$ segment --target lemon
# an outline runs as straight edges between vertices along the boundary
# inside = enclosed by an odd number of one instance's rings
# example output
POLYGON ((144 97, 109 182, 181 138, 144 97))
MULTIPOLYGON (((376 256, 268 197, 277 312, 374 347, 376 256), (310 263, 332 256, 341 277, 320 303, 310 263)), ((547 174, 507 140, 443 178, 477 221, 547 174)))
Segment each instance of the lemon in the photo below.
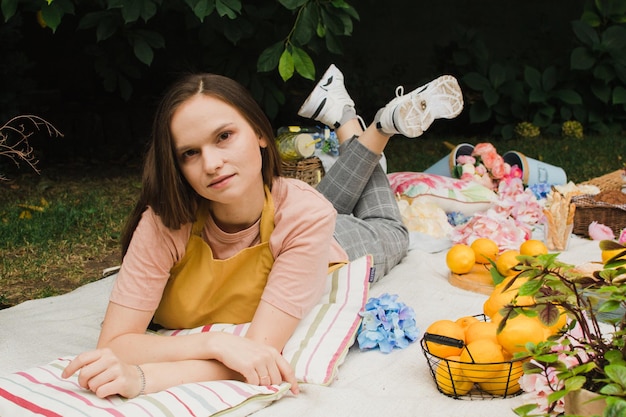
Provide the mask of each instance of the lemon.
POLYGON ((495 260, 499 252, 499 248, 496 242, 491 239, 487 238, 478 238, 472 242, 470 246, 475 254, 476 262, 482 264, 489 264, 491 260, 495 260))
MULTIPOLYGON (((465 338, 464 329, 458 324, 450 320, 444 320, 437 320, 427 327, 426 332, 427 333, 444 336, 464 342, 465 338)), ((430 353, 435 356, 441 358, 458 355, 462 352, 462 348, 438 343, 431 341, 426 341, 426 345, 430 353)))
POLYGON ((504 360, 504 354, 501 346, 491 340, 485 339, 473 341, 466 345, 460 355, 460 359, 461 363, 460 368, 465 376, 470 380, 474 382, 479 382, 488 381, 501 373, 505 365, 504 360))
POLYGON ((523 315, 520 315, 508 320, 502 330, 497 336, 498 343, 511 355, 520 352, 526 352, 525 345, 530 342, 536 344, 547 339, 551 332, 548 328, 543 325, 537 317, 530 317, 523 315))
POLYGON ((481 389, 491 394, 501 396, 514 394, 520 391, 519 379, 523 374, 522 361, 515 361, 510 363, 505 364, 500 372, 498 372, 490 381, 482 381, 478 384, 481 389))
POLYGON ((461 244, 454 244, 448 251, 446 255, 446 263, 451 272, 458 274, 464 274, 470 272, 476 261, 474 252, 469 245, 461 244))
POLYGON ((440 362, 436 370, 435 376, 437 385, 442 392, 448 395, 456 395, 458 396, 467 394, 473 388, 473 382, 468 379, 463 373, 459 363, 460 357, 458 356, 452 356, 440 362))
POLYGON ((519 251, 521 255, 535 256, 548 253, 547 247, 542 241, 534 239, 529 239, 522 243, 520 247, 519 251))
POLYGON ((465 331, 470 325, 481 321, 476 317, 474 316, 465 316, 456 320, 455 323, 459 324, 465 331))
POLYGON ((508 276, 517 272, 517 271, 513 268, 521 263, 517 258, 520 254, 520 252, 513 249, 509 249, 499 254, 496 260, 496 267, 498 272, 503 276, 508 276))
POLYGON ((466 344, 469 344, 477 340, 487 339, 497 343, 496 333, 498 325, 496 322, 487 322, 479 321, 472 324, 467 328, 465 330, 465 336, 466 344))

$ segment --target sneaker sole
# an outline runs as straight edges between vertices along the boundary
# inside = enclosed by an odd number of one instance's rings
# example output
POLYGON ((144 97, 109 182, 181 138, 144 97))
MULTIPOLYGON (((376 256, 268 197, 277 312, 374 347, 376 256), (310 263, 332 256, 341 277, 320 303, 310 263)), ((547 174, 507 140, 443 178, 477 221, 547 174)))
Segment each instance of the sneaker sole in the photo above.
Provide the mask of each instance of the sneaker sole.
POLYGON ((430 97, 446 97, 449 99, 444 101, 448 104, 449 112, 435 117, 429 110, 424 99, 419 103, 414 103, 414 99, 408 100, 397 108, 399 114, 399 120, 404 121, 398 130, 404 135, 408 137, 417 137, 423 134, 437 118, 442 118, 451 119, 459 115, 463 108, 463 104, 462 93, 457 80, 453 77, 448 75, 444 75, 432 81, 414 95, 417 96, 427 92, 430 97), (406 121, 412 121, 413 123, 407 125, 406 121))

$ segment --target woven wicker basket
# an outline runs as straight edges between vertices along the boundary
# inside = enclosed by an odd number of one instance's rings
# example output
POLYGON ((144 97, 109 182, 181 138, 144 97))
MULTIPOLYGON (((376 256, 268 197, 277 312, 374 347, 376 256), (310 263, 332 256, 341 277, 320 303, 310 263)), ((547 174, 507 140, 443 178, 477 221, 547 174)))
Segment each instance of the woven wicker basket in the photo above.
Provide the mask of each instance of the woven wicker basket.
POLYGON ((295 178, 303 181, 314 187, 320 182, 325 173, 323 165, 321 161, 318 157, 312 157, 297 161, 282 161, 282 172, 285 177, 295 178))
MULTIPOLYGON (((588 229, 589 224, 594 221, 610 227, 617 237, 626 226, 626 204, 614 204, 603 201, 599 201, 591 195, 582 195, 573 197, 572 201, 576 204, 573 233, 589 238, 588 229)), ((597 186, 602 193, 609 192, 619 192, 624 185, 622 175, 625 170, 619 170, 590 180, 583 183, 597 186)))

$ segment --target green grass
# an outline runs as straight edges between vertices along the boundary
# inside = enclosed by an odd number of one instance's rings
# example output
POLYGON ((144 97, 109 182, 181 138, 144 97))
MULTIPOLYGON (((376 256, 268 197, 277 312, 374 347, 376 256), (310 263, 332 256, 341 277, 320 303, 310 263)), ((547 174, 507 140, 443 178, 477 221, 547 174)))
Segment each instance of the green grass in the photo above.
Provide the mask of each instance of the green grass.
POLYGON ((68 173, 54 169, 49 172, 44 171, 41 177, 30 173, 20 176, 13 184, 0 184, 0 304, 11 305, 33 298, 39 298, 66 292, 80 285, 100 278, 104 268, 119 264, 119 244, 120 232, 127 215, 135 200, 139 187, 138 175, 124 172, 121 176, 111 175, 86 175, 80 172, 68 173))
MULTIPOLYGON (((102 276, 102 269, 119 264, 119 237, 124 222, 137 197, 139 189, 139 174, 137 168, 112 170, 101 167, 82 166, 73 168, 61 167, 43 168, 41 176, 25 171, 13 183, 0 183, 0 305, 12 305, 26 300, 64 293, 102 276), (26 210, 23 205, 41 206, 43 211, 29 210, 32 218, 19 218, 26 210), (47 202, 48 206, 42 206, 42 197, 47 202)), ((492 142, 500 154, 510 150, 517 150, 529 157, 563 168, 571 181, 580 182, 623 168, 626 149, 626 136, 587 137, 581 140, 549 139, 544 138, 520 140, 496 140, 485 137, 465 138, 437 136, 428 133, 417 139, 392 138, 386 150, 389 172, 404 171, 423 171, 450 153, 450 148, 460 143, 492 142)))

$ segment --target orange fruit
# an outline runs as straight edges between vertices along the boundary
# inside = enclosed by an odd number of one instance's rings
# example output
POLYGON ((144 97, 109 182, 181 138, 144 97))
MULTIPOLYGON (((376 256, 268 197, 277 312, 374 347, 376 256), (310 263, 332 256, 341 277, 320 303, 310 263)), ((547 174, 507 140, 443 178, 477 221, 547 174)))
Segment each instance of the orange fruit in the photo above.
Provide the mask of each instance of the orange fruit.
POLYGON ((520 352, 526 352, 525 345, 530 342, 536 344, 547 339, 550 334, 550 330, 541 323, 537 317, 529 317, 524 315, 520 315, 508 320, 502 330, 497 336, 498 343, 511 355, 520 352))
POLYGON ((505 364, 500 372, 490 380, 479 382, 479 388, 493 395, 503 396, 515 394, 520 391, 519 379, 523 374, 522 361, 516 361, 505 364))
MULTIPOLYGON (((458 324, 450 320, 447 320, 438 320, 430 324, 426 330, 427 333, 444 336, 459 340, 464 342, 464 329, 458 324)), ((426 341, 426 345, 429 352, 435 356, 442 358, 458 355, 461 353, 462 348, 451 346, 430 341, 426 341)))
POLYGON ((470 247, 474 251, 475 255, 475 259, 477 263, 484 264, 489 264, 490 260, 495 261, 499 252, 499 249, 497 243, 491 239, 487 238, 478 238, 471 243, 470 247))
POLYGON ((479 321, 472 324, 465 330, 465 340, 467 345, 473 342, 473 341, 487 339, 497 343, 496 332, 498 325, 496 322, 489 322, 479 321))
POLYGON ((508 276, 518 272, 512 268, 521 263, 517 258, 520 254, 520 252, 513 249, 509 249, 499 254, 495 262, 496 267, 498 272, 503 276, 508 276))
POLYGON ((441 391, 448 395, 459 396, 467 394, 473 387, 474 383, 465 376, 460 368, 460 356, 457 355, 449 357, 445 360, 440 361, 435 373, 436 382, 441 391))
MULTIPOLYGON (((506 305, 512 302, 517 294, 519 287, 529 279, 525 277, 520 278, 513 275, 512 274, 494 287, 494 289, 483 305, 483 313, 490 318, 492 322, 499 322, 500 318, 498 312, 506 305), (515 280, 509 288, 505 288, 507 284, 515 278, 515 280)), ((529 296, 522 296, 517 298, 516 305, 531 305, 535 300, 529 296)))
POLYGON ((464 274, 470 272, 475 263, 475 255, 473 250, 468 245, 462 244, 454 244, 448 251, 446 255, 446 263, 448 267, 453 273, 460 274, 464 274))
POLYGON ((465 376, 470 380, 474 382, 480 382, 487 381, 500 374, 504 365, 504 355, 502 346, 488 339, 478 340, 466 345, 460 355, 461 364, 460 368, 465 376))
POLYGON ((477 317, 473 316, 465 316, 456 320, 455 323, 459 324, 465 331, 472 324, 480 321, 477 317))
POLYGON ((543 254, 547 254, 548 252, 547 246, 540 240, 534 239, 529 239, 522 243, 519 250, 520 254, 530 256, 535 256, 543 254))

